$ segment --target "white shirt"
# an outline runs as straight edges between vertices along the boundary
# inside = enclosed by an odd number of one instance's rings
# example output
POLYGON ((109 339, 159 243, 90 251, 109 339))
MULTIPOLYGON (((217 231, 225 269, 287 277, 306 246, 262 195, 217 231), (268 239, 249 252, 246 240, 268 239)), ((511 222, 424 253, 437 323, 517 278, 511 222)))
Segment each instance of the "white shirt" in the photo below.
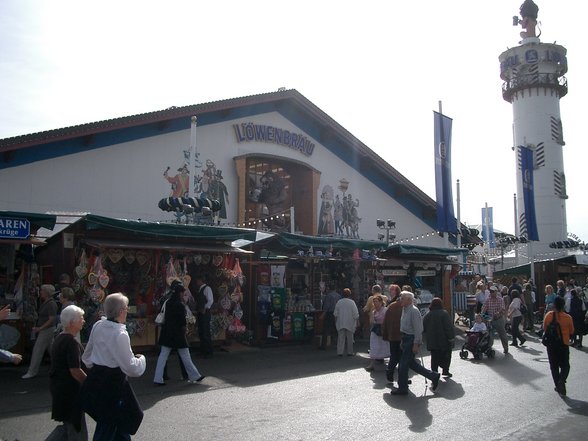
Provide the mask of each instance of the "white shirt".
POLYGON ((205 309, 210 309, 212 306, 214 300, 212 290, 209 285, 205 285, 203 292, 207 300, 207 302, 205 306, 205 309))
POLYGON ((140 376, 144 373, 146 366, 145 356, 141 355, 136 357, 132 351, 130 343, 130 339, 126 329, 126 325, 111 321, 103 317, 94 324, 88 343, 82 356, 82 360, 88 368, 98 365, 113 368, 119 367, 127 376, 134 377, 140 376))

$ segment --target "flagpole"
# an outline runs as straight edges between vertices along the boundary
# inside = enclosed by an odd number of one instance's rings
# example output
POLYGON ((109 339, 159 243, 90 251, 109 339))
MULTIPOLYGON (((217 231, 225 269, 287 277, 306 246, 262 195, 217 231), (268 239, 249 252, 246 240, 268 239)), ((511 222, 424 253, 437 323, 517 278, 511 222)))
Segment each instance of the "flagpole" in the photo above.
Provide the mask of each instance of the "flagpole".
POLYGON ((195 197, 196 168, 197 162, 196 134, 197 124, 197 117, 192 115, 191 119, 190 146, 189 183, 188 188, 190 197, 195 197))
POLYGON ((460 182, 458 178, 457 181, 456 185, 457 207, 457 247, 461 249, 461 226, 460 205, 460 182))

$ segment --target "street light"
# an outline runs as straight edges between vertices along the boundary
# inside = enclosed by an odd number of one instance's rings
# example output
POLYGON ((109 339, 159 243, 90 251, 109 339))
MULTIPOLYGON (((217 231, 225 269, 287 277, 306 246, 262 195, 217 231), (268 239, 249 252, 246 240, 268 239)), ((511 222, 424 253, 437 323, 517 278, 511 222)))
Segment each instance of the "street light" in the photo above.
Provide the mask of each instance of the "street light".
POLYGON ((379 229, 386 231, 386 234, 378 234, 378 239, 381 240, 386 239, 386 244, 388 245, 390 244, 390 240, 394 241, 396 237, 394 234, 390 235, 390 230, 394 230, 396 227, 396 222, 389 219, 385 221, 381 219, 377 219, 376 224, 379 229))

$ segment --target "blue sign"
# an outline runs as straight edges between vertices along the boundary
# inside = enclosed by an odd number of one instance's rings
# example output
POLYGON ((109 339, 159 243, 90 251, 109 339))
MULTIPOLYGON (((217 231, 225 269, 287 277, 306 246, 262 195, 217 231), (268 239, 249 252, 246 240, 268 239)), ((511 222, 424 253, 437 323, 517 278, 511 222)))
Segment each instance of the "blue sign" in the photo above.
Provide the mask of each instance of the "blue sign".
POLYGON ((27 239, 30 235, 30 224, 29 220, 25 219, 5 218, 0 218, 0 239, 27 239))

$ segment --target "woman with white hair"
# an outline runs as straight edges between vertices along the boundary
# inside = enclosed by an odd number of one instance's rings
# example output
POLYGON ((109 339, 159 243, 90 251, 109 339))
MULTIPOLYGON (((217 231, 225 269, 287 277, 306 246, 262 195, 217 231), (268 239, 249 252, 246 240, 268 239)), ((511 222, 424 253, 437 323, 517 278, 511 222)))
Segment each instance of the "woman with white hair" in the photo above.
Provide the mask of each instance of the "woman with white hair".
POLYGON ((82 359, 90 371, 81 391, 82 407, 97 423, 93 441, 121 439, 130 440, 130 436, 136 433, 142 421, 143 413, 126 376, 139 377, 144 373, 146 366, 145 356, 133 354, 128 333, 126 329, 126 321, 128 309, 128 298, 121 293, 107 295, 103 305, 105 316, 94 325, 82 359))
POLYGON ((50 390, 52 397, 52 419, 64 423, 55 428, 45 441, 62 440, 86 441, 88 437, 85 419, 79 403, 79 394, 81 386, 86 378, 86 374, 82 368, 81 359, 83 347, 75 338, 84 324, 84 310, 74 305, 70 305, 64 308, 61 313, 61 323, 63 330, 54 340, 51 351, 50 390))

